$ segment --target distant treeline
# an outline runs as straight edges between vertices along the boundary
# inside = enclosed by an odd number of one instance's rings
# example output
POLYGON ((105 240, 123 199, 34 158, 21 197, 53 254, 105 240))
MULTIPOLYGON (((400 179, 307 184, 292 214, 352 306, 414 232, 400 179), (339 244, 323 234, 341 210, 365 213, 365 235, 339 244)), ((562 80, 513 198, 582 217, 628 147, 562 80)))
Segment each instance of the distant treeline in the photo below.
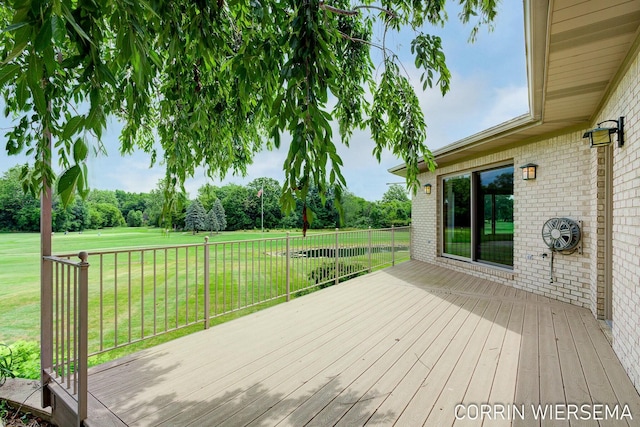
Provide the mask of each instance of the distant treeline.
MULTIPOLYGON (((214 210, 217 199, 222 206, 226 222, 217 219, 218 229, 235 230, 261 228, 262 211, 265 229, 298 228, 302 226, 302 202, 298 201, 295 211, 287 215, 282 213, 279 203, 281 187, 277 180, 269 178, 257 178, 245 186, 230 184, 218 187, 207 184, 199 188, 197 196, 191 200, 186 193, 179 194, 171 212, 163 212, 164 200, 163 181, 159 182, 157 188, 147 193, 131 193, 120 190, 92 190, 84 200, 78 197, 68 206, 64 207, 58 198, 54 196, 53 205, 53 230, 57 232, 125 226, 134 227, 147 226, 168 227, 191 230, 197 228, 190 214, 195 210, 188 207, 197 200, 207 214, 214 210)), ((368 201, 349 192, 342 195, 343 215, 341 219, 336 206, 335 196, 330 190, 323 204, 317 189, 312 188, 307 199, 307 206, 313 211, 312 229, 340 228, 379 228, 406 225, 410 223, 411 203, 403 187, 399 185, 391 185, 380 201, 368 201)), ((20 180, 20 170, 17 166, 4 173, 0 181, 0 231, 39 232, 40 204, 39 199, 23 192, 20 180)), ((204 229, 217 229, 205 221, 204 229)))

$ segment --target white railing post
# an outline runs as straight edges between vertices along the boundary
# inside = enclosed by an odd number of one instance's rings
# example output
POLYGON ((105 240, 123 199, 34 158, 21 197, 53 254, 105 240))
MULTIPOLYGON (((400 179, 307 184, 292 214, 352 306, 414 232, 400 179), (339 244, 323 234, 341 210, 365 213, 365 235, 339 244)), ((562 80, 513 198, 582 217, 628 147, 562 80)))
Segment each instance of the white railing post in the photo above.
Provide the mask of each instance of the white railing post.
POLYGON ((368 231, 368 272, 370 273, 372 270, 372 231, 371 226, 369 226, 368 231))
POLYGON ((204 328, 207 329, 210 327, 210 262, 209 258, 210 254, 209 241, 209 237, 205 235, 204 254, 204 328))
POLYGON ((339 227, 334 230, 336 231, 335 236, 335 284, 337 285, 339 282, 339 227))
POLYGON ((79 269, 78 297, 79 295, 78 308, 79 312, 77 336, 78 356, 77 366, 78 372, 78 409, 77 426, 80 427, 87 416, 88 384, 87 366, 88 362, 88 270, 89 266, 88 259, 88 253, 84 251, 77 254, 81 261, 78 265, 79 269))
POLYGON ((286 263, 285 267, 286 271, 286 302, 290 301, 290 232, 287 231, 286 236, 286 263))
POLYGON ((392 223, 391 230, 391 239, 392 259, 392 266, 396 265, 395 264, 395 231, 394 226, 392 223))

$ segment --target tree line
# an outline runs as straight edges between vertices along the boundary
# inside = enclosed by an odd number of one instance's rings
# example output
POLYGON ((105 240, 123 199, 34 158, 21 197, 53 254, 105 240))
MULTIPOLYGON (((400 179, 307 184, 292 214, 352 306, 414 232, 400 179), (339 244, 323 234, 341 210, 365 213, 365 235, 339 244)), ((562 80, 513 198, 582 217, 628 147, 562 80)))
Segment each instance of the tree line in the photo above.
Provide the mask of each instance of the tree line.
MULTIPOLYGON (((186 192, 179 193, 173 208, 170 212, 163 211, 165 197, 164 182, 160 181, 156 188, 147 193, 132 193, 119 190, 91 190, 84 199, 77 197, 66 207, 56 195, 53 201, 53 231, 58 232, 126 226, 133 227, 149 226, 192 231, 211 231, 253 229, 283 229, 302 228, 304 203, 296 199, 296 208, 289 214, 284 215, 280 204, 281 186, 277 180, 270 178, 258 178, 245 185, 229 184, 218 186, 207 184, 199 188, 193 200, 186 192)), ((312 185, 306 201, 307 210, 312 216, 307 219, 311 229, 342 228, 380 228, 410 224, 411 203, 402 185, 391 185, 380 201, 368 201, 348 191, 338 197, 330 189, 323 198, 316 185, 312 185), (342 216, 337 206, 342 206, 342 216)), ((24 192, 21 184, 19 167, 14 167, 3 174, 0 180, 0 231, 39 232, 40 201, 32 195, 24 192)))

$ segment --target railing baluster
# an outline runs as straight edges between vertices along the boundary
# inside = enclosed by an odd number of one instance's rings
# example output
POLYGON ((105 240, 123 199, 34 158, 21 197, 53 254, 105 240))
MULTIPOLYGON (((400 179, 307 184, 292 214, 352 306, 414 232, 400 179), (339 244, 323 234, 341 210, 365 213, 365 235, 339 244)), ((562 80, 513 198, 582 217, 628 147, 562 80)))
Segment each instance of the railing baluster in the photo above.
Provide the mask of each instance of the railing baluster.
POLYGON ((154 249, 153 252, 153 335, 155 336, 157 333, 157 250, 154 249))
POLYGON ((286 301, 290 301, 290 237, 289 232, 287 232, 286 239, 286 247, 285 251, 286 255, 286 280, 285 284, 286 292, 286 301))
POLYGON ((205 238, 205 243, 203 252, 204 262, 204 325, 205 329, 209 329, 210 315, 210 261, 209 257, 210 253, 209 242, 209 238, 207 235, 205 238))
POLYGON ((189 325, 189 249, 187 246, 185 249, 185 325, 189 325))
POLYGON ((78 425, 87 418, 88 396, 88 377, 87 372, 88 368, 87 364, 88 358, 88 271, 89 265, 87 261, 88 257, 87 252, 80 252, 79 257, 81 261, 79 265, 79 279, 78 283, 79 293, 79 316, 78 345, 78 355, 79 361, 76 367, 78 374, 78 425))
POLYGON ((141 294, 141 339, 144 339, 145 335, 144 334, 144 292, 144 250, 140 251, 140 262, 141 278, 140 282, 141 294))
POLYGON ((77 269, 73 269, 73 331, 74 337, 71 343, 73 350, 72 352, 73 356, 73 394, 77 394, 77 378, 78 364, 77 341, 79 333, 78 314, 79 305, 78 296, 78 291, 77 287, 78 281, 77 269))
POLYGON ((66 321, 67 329, 67 337, 65 345, 66 349, 66 359, 65 363, 66 377, 66 388, 69 389, 70 379, 70 374, 71 352, 70 346, 71 328, 71 312, 72 308, 70 298, 71 300, 70 266, 67 266, 66 278, 67 286, 66 298, 67 300, 67 323, 66 321))
POLYGON ((199 293, 198 286, 198 275, 199 271, 198 266, 198 246, 196 246, 195 249, 195 255, 194 253, 195 259, 195 311, 194 322, 197 322, 199 313, 198 308, 199 293))
POLYGON ((100 304, 100 308, 99 331, 99 350, 103 352, 104 328, 103 320, 104 318, 103 304, 104 294, 104 288, 103 263, 104 265, 103 258, 103 254, 100 254, 99 259, 99 270, 100 304))
POLYGON ((175 327, 177 330, 179 323, 179 291, 178 284, 179 268, 179 264, 178 260, 179 258, 178 253, 178 249, 176 246, 175 251, 175 327))
POLYGON ((59 264, 55 262, 55 273, 52 275, 55 279, 53 285, 54 290, 53 311, 53 329, 55 334, 54 341, 52 344, 53 351, 52 358, 52 362, 53 371, 56 372, 58 368, 59 360, 59 346, 60 340, 59 336, 60 322, 60 287, 59 264))
POLYGON ((222 313, 226 312, 226 290, 227 286, 226 285, 226 243, 222 243, 222 267, 223 271, 222 282, 222 291, 223 295, 222 304, 222 313))
POLYGON ((168 329, 168 301, 169 297, 168 292, 168 249, 165 248, 164 251, 164 331, 166 332, 168 329))
POLYGON ((118 253, 114 253, 114 333, 115 331, 114 340, 114 348, 118 346, 118 294, 117 290, 118 278, 118 263, 117 259, 118 257, 118 253))
MULTIPOLYGON (((248 242, 244 242, 243 244, 245 249, 245 285, 244 283, 245 289, 245 306, 249 306, 248 291, 249 287, 248 278, 248 271, 249 273, 248 264, 248 242)), ((253 287, 252 290, 253 292, 253 287)))
POLYGON ((128 309, 128 342, 131 342, 131 336, 132 318, 131 314, 132 310, 132 299, 131 278, 132 274, 131 273, 131 251, 128 251, 128 305, 127 303, 128 309))

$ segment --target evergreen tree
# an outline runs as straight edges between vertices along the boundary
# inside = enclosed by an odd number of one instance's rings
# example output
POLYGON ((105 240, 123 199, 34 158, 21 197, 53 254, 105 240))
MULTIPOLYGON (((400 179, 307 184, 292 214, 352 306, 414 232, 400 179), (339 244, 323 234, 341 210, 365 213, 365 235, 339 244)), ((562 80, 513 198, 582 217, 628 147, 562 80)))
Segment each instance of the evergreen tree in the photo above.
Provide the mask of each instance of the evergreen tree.
POLYGON ((193 235, 198 231, 206 229, 206 220, 207 214, 199 200, 196 200, 191 203, 187 209, 185 219, 185 230, 193 231, 193 235))
POLYGON ((218 230, 222 231, 226 229, 227 225, 226 214, 221 202, 218 198, 216 200, 212 209, 213 210, 215 211, 215 215, 219 226, 218 230))
POLYGON ((220 230, 220 226, 217 217, 215 210, 216 209, 212 207, 207 214, 206 221, 206 228, 210 233, 214 231, 218 232, 220 230))

